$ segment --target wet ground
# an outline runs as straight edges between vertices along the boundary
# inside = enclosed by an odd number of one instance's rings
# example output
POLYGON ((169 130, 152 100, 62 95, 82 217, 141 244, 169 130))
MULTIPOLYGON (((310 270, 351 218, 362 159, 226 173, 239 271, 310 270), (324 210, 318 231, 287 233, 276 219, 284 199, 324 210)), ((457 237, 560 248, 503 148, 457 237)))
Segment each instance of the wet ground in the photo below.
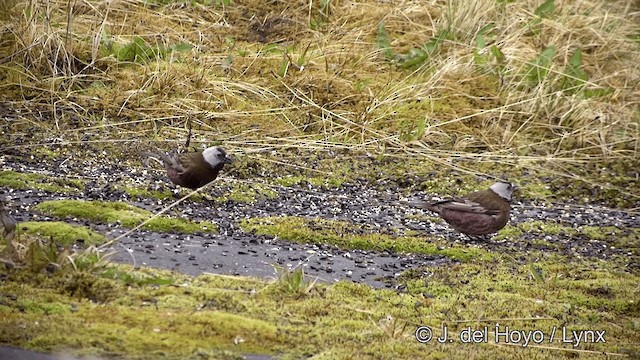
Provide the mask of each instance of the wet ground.
MULTIPOLYGON (((0 346, 0 360, 77 360, 100 360, 103 358, 92 356, 79 358, 70 354, 64 353, 60 353, 50 354, 38 352, 12 347, 8 347, 0 346)), ((243 355, 245 360, 271 360, 273 357, 265 355, 243 355)))
MULTIPOLYGON (((238 180, 228 176, 217 179, 207 196, 211 199, 183 202, 168 214, 199 221, 204 220, 216 222, 220 233, 188 235, 135 231, 124 238, 113 248, 117 253, 114 259, 119 262, 170 269, 193 275, 207 272, 220 274, 254 276, 265 278, 275 277, 275 265, 291 268, 302 267, 306 273, 328 283, 345 279, 380 287, 396 287, 394 279, 405 270, 449 262, 448 258, 415 254, 401 254, 385 251, 346 250, 330 245, 299 244, 272 237, 245 232, 238 225, 242 219, 271 216, 297 216, 347 221, 359 225, 361 231, 400 235, 411 229, 427 236, 442 236, 450 242, 464 242, 471 246, 509 254, 516 259, 523 257, 531 250, 546 250, 572 256, 605 259, 618 255, 630 255, 627 267, 637 268, 635 249, 620 248, 613 245, 616 235, 600 241, 566 234, 546 234, 542 230, 503 240, 471 241, 452 230, 444 223, 419 220, 433 214, 395 204, 405 196, 432 198, 430 194, 406 191, 380 182, 370 183, 364 180, 347 183, 336 189, 325 189, 307 184, 290 187, 267 185, 278 194, 275 198, 258 200, 252 204, 229 200, 221 202, 212 200, 225 188, 241 180, 244 184, 263 183, 267 178, 238 180)), ((164 188, 167 180, 159 171, 150 173, 140 165, 130 167, 107 161, 94 161, 92 166, 74 162, 72 156, 49 162, 16 162, 16 157, 6 157, 3 169, 44 174, 49 176, 72 177, 88 180, 83 193, 55 194, 42 191, 5 189, 5 195, 11 199, 11 212, 18 221, 52 219, 31 211, 31 206, 42 201, 58 199, 121 200, 157 213, 176 200, 141 199, 129 197, 117 184, 133 182, 145 187, 164 188)), ((577 229, 583 226, 611 226, 619 229, 618 236, 640 226, 640 217, 636 214, 600 206, 556 205, 515 201, 509 224, 513 225, 534 220, 549 221, 577 229)), ((118 226, 92 223, 71 219, 114 238, 129 230, 118 226)))
MULTIPOLYGON (((631 271, 640 271, 637 247, 621 247, 617 241, 619 236, 629 234, 631 228, 640 228, 640 218, 637 213, 593 205, 580 205, 568 202, 558 205, 515 200, 509 224, 515 225, 537 220, 577 229, 586 226, 609 226, 618 230, 600 241, 584 236, 533 230, 520 235, 499 240, 472 241, 450 229, 444 222, 432 222, 424 219, 434 214, 396 204, 400 200, 408 196, 430 198, 432 194, 422 193, 381 181, 369 182, 364 180, 347 183, 336 189, 327 189, 306 184, 289 187, 265 185, 278 194, 275 198, 246 203, 229 200, 220 202, 211 200, 238 182, 265 184, 269 179, 268 175, 245 181, 226 174, 212 186, 207 199, 197 201, 185 200, 168 214, 198 221, 205 220, 217 223, 219 233, 189 235, 134 231, 110 249, 116 252, 114 261, 174 270, 193 275, 204 273, 253 276, 268 278, 276 276, 275 266, 302 267, 307 274, 327 283, 345 279, 368 284, 375 287, 398 287, 397 277, 405 270, 453 262, 449 258, 416 254, 402 254, 385 251, 346 250, 331 245, 301 244, 243 231, 238 224, 244 219, 272 216, 297 216, 346 221, 358 225, 358 231, 365 233, 381 233, 399 236, 411 230, 423 234, 426 242, 433 235, 447 240, 443 243, 460 243, 512 256, 516 261, 529 262, 527 255, 531 250, 562 254, 577 258, 592 258, 604 260, 614 257, 631 271)), ((52 161, 36 161, 31 156, 0 156, 1 169, 49 176, 78 178, 86 181, 85 189, 79 193, 64 194, 35 190, 0 189, 10 200, 11 214, 19 221, 55 219, 33 212, 32 206, 45 200, 74 199, 124 201, 157 213, 180 197, 165 200, 132 198, 122 191, 122 186, 134 185, 156 189, 167 188, 167 179, 158 171, 148 171, 140 166, 123 165, 120 161, 97 158, 87 163, 75 161, 72 155, 52 161)), ((0 347, 0 359, 74 359, 66 354, 49 355, 8 347, 0 347)), ((116 225, 92 223, 76 219, 60 219, 89 226, 113 239, 129 230, 116 225)), ((264 360, 271 357, 248 355, 248 359, 264 360)))
POLYGON ((47 360, 70 359, 75 359, 72 357, 61 357, 49 354, 37 352, 30 351, 12 347, 0 347, 0 360, 47 360))

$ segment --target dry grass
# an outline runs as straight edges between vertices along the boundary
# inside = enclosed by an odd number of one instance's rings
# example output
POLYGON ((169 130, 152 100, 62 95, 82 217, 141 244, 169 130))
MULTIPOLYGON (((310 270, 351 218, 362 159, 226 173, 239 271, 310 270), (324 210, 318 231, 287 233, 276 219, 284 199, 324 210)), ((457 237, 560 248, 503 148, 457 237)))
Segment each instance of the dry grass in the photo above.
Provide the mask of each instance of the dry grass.
MULTIPOLYGON (((273 167, 290 169, 294 178, 305 172, 324 181, 342 181, 343 174, 358 170, 338 162, 335 167, 317 167, 318 160, 299 155, 331 150, 353 160, 363 154, 385 155, 385 161, 362 166, 394 168, 409 159, 426 160, 424 166, 399 168, 425 172, 412 178, 427 179, 432 169, 457 169, 430 182, 453 183, 460 173, 495 172, 496 178, 508 164, 521 171, 528 188, 539 189, 544 199, 559 202, 550 206, 563 206, 561 196, 545 199, 556 185, 550 174, 577 180, 576 192, 612 190, 614 200, 640 199, 636 184, 640 165, 640 3, 638 1, 260 1, 255 0, 0 0, 0 146, 42 147, 57 143, 97 142, 133 156, 140 142, 182 143, 192 126, 197 142, 221 141, 235 152, 250 156, 271 150, 294 149, 263 160, 273 167)), ((606 329, 610 344, 571 351, 595 357, 608 350, 618 355, 630 347, 636 356, 637 276, 617 272, 615 261, 578 265, 563 258, 532 262, 532 266, 510 264, 510 261, 460 264, 407 273, 408 293, 373 291, 367 287, 342 283, 329 288, 304 279, 302 271, 282 272, 279 281, 255 292, 247 279, 208 277, 192 280, 194 292, 185 291, 184 285, 151 290, 100 279, 86 281, 88 275, 108 263, 94 247, 74 257, 46 246, 32 247, 42 261, 36 265, 69 264, 75 272, 58 301, 40 289, 44 287, 32 273, 6 282, 3 294, 20 294, 2 318, 15 344, 48 350, 66 344, 78 349, 111 349, 115 331, 122 336, 117 349, 148 358, 149 349, 203 354, 202 347, 234 348, 236 352, 264 351, 276 345, 295 352, 292 356, 352 357, 363 350, 370 358, 415 358, 428 349, 413 340, 410 327, 472 320, 479 325, 484 317, 529 329, 538 326, 537 320, 558 321, 547 324, 606 329), (275 335, 275 329, 286 330, 260 345, 252 341, 265 336, 244 336, 249 344, 212 343, 210 329, 221 324, 245 323, 265 331, 257 335, 275 335), (217 314, 194 327, 194 309, 203 299, 227 299, 239 309, 204 309, 217 314), (43 316, 38 308, 26 312, 22 303, 48 304, 64 309, 64 316, 43 316), (104 299, 113 303, 98 306, 84 301, 79 312, 66 310, 76 297, 104 299), (76 344, 59 338, 62 329, 78 331, 76 344), (152 298, 156 309, 122 305, 152 298), (145 342, 127 330, 161 326, 145 333, 145 342), (246 289, 246 293, 219 296, 216 289, 246 289), (45 324, 46 329, 22 324, 45 324)), ((444 346, 433 357, 557 357, 565 352, 499 347, 444 346)), ((242 185, 260 180, 240 175, 232 180, 242 185)), ((46 286, 60 292, 56 271, 46 286)), ((93 148, 64 156, 94 156, 93 148)), ((194 193, 190 193, 154 216, 160 215, 194 193)), ((19 249, 21 260, 28 259, 28 248, 19 249)), ((380 168, 366 174, 386 175, 380 168)))
POLYGON ((257 1, 156 1, 124 0, 102 1, 6 1, 0 56, 0 92, 10 114, 18 118, 8 132, 18 132, 27 125, 72 141, 85 133, 98 134, 103 141, 153 136, 157 140, 183 138, 188 119, 204 140, 223 140, 249 151, 288 147, 320 149, 346 147, 428 159, 451 167, 451 159, 529 163, 535 166, 636 161, 639 155, 640 121, 639 8, 637 3, 593 1, 556 2, 552 8, 536 1, 500 2, 493 1, 469 2, 456 0, 425 4, 410 2, 275 2, 268 5, 257 1), (582 59, 573 58, 579 49, 582 59))

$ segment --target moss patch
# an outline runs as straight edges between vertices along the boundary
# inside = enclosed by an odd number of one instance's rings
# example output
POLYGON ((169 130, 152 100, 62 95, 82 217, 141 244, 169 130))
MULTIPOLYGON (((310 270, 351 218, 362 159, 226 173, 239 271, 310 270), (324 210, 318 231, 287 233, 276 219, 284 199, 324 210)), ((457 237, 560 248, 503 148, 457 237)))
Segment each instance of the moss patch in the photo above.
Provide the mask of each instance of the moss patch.
MULTIPOLYGON (((305 282, 306 292, 290 292, 291 280, 287 276, 271 282, 249 278, 209 275, 194 278, 164 271, 146 269, 134 270, 127 266, 110 267, 110 273, 128 274, 132 278, 171 278, 176 286, 126 281, 121 275, 110 278, 88 272, 61 272, 48 276, 22 271, 4 273, 5 279, 0 285, 0 337, 5 344, 45 351, 67 350, 77 354, 120 357, 139 359, 148 357, 210 359, 231 358, 245 353, 280 354, 287 358, 313 357, 318 358, 460 358, 472 356, 488 358, 534 357, 540 359, 568 359, 573 357, 572 350, 589 350, 597 352, 633 353, 640 336, 637 330, 637 320, 640 315, 638 276, 592 269, 590 264, 556 260, 552 262, 520 265, 508 262, 496 264, 469 263, 410 271, 401 278, 407 285, 405 293, 372 289, 364 285, 342 282, 330 286, 305 282), (545 332, 545 348, 496 346, 491 344, 464 344, 458 338, 465 328, 494 330, 497 324, 519 330, 545 332), (548 342, 553 326, 560 332, 563 326, 569 331, 580 329, 606 331, 606 343, 582 344, 576 348, 559 340, 548 342), (417 326, 431 326, 434 336, 440 336, 443 323, 447 328, 452 342, 420 344, 414 339, 417 326), (532 270, 545 274, 541 277, 532 275, 532 270)), ((582 353, 583 358, 601 358, 597 353, 582 353)))
POLYGON ((77 225, 69 224, 62 222, 57 222, 21 222, 18 227, 19 233, 23 233, 31 235, 35 235, 46 238, 51 238, 58 243, 62 245, 71 245, 79 242, 80 240, 83 244, 90 245, 102 244, 108 240, 104 235, 97 233, 86 227, 77 225))
POLYGON ((552 221, 541 221, 537 220, 524 222, 516 225, 508 225, 495 236, 493 240, 500 240, 513 237, 518 237, 526 233, 536 233, 544 235, 559 235, 563 234, 568 237, 583 237, 592 240, 600 240, 615 239, 623 237, 623 234, 631 232, 636 234, 640 229, 628 229, 622 230, 611 226, 607 227, 583 226, 575 228, 559 224, 552 221))
POLYGON ((27 190, 28 189, 37 189, 51 192, 68 193, 79 192, 84 188, 84 184, 83 180, 51 177, 33 173, 21 173, 13 171, 0 171, 0 186, 4 186, 15 189, 27 190))
MULTIPOLYGON (((569 328, 602 329, 607 328, 612 320, 621 317, 636 318, 640 313, 640 307, 637 300, 640 289, 629 285, 639 276, 609 271, 605 269, 595 269, 588 263, 572 262, 566 265, 564 258, 558 258, 549 261, 519 265, 503 262, 498 266, 489 266, 478 264, 460 264, 447 268, 417 270, 405 273, 403 277, 407 282, 411 292, 422 292, 436 297, 439 301, 429 302, 433 307, 430 311, 448 313, 452 322, 478 316, 482 318, 520 318, 527 319, 549 317, 556 319, 565 318, 569 328), (446 307, 440 307, 446 302, 441 299, 453 300, 446 307)), ((612 337, 626 333, 621 329, 613 330, 612 337)), ((549 323, 541 322, 539 326, 550 327, 549 323)), ((609 344, 611 350, 616 344, 609 344)), ((457 324, 458 329, 464 324, 457 324)))
POLYGON ((265 185, 254 183, 250 185, 244 184, 236 185, 226 192, 221 196, 216 198, 216 201, 221 202, 229 200, 245 203, 252 203, 260 199, 273 199, 277 198, 278 194, 276 191, 265 185))
MULTIPOLYGON (((152 213, 146 210, 121 202, 90 201, 74 200, 59 200, 55 201, 45 201, 33 207, 37 210, 50 215, 61 217, 72 217, 111 224, 118 223, 130 228, 134 227, 152 217, 152 213)), ((147 229, 156 231, 169 232, 193 233, 200 232, 217 232, 217 226, 210 222, 201 222, 197 223, 182 219, 163 217, 159 217, 153 219, 143 227, 147 229)))
POLYGON ((480 249, 468 248, 447 244, 434 239, 429 239, 405 236, 394 236, 375 233, 369 233, 361 227, 345 222, 313 218, 291 217, 277 217, 255 218, 246 220, 241 223, 242 228, 247 231, 279 237, 286 240, 301 243, 330 244, 343 248, 351 249, 375 250, 380 251, 385 250, 403 253, 417 253, 421 254, 445 256, 456 260, 467 261, 474 258, 489 259, 494 256, 480 249))

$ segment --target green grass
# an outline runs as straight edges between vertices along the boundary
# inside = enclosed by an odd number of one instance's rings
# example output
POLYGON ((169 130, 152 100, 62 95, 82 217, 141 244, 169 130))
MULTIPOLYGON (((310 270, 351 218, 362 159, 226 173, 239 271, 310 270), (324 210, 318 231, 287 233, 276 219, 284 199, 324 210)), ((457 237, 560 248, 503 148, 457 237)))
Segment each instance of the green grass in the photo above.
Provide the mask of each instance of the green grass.
POLYGON ((146 63, 167 58, 173 52, 188 52, 193 47, 187 43, 181 43, 166 47, 162 45, 152 44, 139 37, 134 37, 130 43, 124 44, 118 44, 108 40, 110 37, 104 37, 102 43, 103 56, 114 56, 119 62, 146 63))

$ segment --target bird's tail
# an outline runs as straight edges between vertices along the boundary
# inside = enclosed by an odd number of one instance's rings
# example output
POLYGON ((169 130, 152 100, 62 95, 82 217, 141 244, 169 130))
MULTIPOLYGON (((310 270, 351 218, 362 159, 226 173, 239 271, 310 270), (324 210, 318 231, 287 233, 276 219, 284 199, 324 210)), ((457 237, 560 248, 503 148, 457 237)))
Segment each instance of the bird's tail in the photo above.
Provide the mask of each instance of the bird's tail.
POLYGON ((412 199, 410 200, 402 201, 394 203, 397 205, 404 206, 408 206, 433 211, 437 213, 440 213, 440 209, 436 206, 437 202, 435 203, 432 201, 426 201, 418 199, 412 199))
POLYGON ((143 157, 142 161, 145 166, 147 167, 151 167, 149 161, 153 160, 159 163, 159 164, 164 165, 164 163, 162 160, 162 156, 156 153, 148 151, 141 153, 141 155, 143 157))
POLYGON ((425 208, 425 205, 429 203, 422 200, 414 199, 410 199, 412 200, 406 200, 396 201, 392 203, 393 205, 398 206, 408 206, 412 207, 425 208))
POLYGON ((149 160, 153 160, 165 166, 168 166, 179 171, 183 170, 182 166, 179 164, 175 156, 171 156, 161 151, 157 152, 150 152, 148 151, 141 154, 146 158, 142 162, 146 165, 144 166, 149 166, 149 160))

